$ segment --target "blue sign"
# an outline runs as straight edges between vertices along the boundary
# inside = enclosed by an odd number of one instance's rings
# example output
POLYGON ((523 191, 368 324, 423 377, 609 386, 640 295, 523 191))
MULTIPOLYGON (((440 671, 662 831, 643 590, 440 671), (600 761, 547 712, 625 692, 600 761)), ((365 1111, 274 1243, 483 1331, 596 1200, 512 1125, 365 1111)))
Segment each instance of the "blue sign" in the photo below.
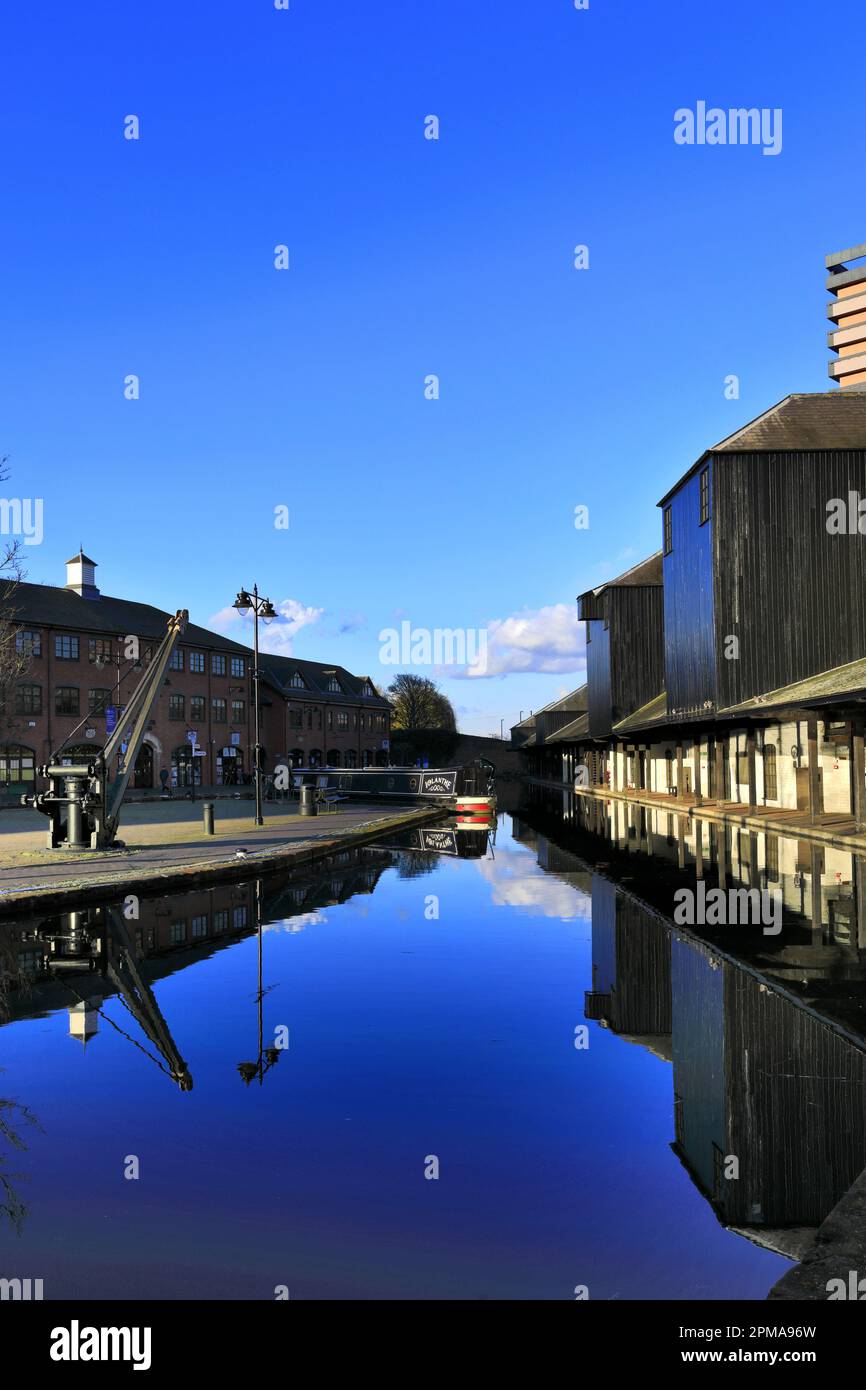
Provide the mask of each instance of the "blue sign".
POLYGON ((116 727, 117 721, 117 708, 113 706, 108 706, 105 711, 106 727, 106 734, 108 735, 112 733, 116 727))

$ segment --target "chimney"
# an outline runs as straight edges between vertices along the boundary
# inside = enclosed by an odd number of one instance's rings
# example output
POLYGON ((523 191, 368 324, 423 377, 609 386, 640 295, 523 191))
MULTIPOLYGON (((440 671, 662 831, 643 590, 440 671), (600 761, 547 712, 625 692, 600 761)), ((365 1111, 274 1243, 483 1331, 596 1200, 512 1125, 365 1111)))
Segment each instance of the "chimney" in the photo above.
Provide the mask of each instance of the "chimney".
POLYGON ((84 554, 81 548, 78 554, 66 562, 67 578, 65 588, 74 592, 84 599, 99 599, 100 592, 95 583, 95 573, 96 563, 84 554))
POLYGON ((836 297, 827 305, 827 314, 835 326, 828 334, 828 345, 838 356, 829 363, 829 375, 844 390, 866 390, 866 243, 826 257, 825 264, 829 273, 825 287, 836 297))

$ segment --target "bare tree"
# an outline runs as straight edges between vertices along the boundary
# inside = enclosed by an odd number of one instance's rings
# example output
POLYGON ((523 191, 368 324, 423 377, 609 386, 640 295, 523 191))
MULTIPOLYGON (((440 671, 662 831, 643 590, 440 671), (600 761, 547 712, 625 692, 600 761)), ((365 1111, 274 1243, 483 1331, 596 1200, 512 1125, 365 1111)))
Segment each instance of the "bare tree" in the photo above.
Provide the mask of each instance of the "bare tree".
POLYGON ((411 673, 401 673, 395 676, 387 692, 393 711, 392 721, 394 729, 443 729, 454 730, 456 726, 454 711, 449 700, 431 679, 411 673))
MULTIPOLYGON (((27 669, 28 658, 25 652, 19 651, 16 639, 17 625, 14 619, 14 593, 24 577, 22 540, 3 536, 0 540, 0 735, 12 732, 14 707, 13 694, 14 686, 27 669)), ((8 479, 7 457, 1 457, 0 462, 0 485, 8 479)))

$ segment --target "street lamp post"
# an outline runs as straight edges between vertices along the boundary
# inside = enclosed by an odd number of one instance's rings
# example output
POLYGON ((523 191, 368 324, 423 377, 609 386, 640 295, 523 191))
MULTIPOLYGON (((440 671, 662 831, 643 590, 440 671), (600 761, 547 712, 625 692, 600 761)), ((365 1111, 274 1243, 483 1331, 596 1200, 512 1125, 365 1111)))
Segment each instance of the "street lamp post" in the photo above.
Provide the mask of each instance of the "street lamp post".
POLYGON ((262 801, 260 727, 259 708, 259 665, 258 624, 260 616, 265 623, 269 623, 278 615, 269 598, 260 598, 255 584, 251 594, 242 589, 238 594, 233 607, 243 615, 252 609, 254 621, 254 657, 253 680, 255 744, 254 751, 255 821, 256 826, 263 826, 262 801))

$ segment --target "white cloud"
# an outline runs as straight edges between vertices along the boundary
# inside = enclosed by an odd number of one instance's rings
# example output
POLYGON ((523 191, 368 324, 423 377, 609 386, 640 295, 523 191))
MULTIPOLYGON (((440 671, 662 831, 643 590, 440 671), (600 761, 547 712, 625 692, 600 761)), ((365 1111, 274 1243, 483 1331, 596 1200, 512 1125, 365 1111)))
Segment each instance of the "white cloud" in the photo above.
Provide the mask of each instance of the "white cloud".
MULTIPOLYGON (((293 652, 293 640, 300 629, 320 621, 325 609, 304 605, 295 599, 287 598, 275 604, 279 617, 268 624, 259 623, 259 644, 262 651, 281 656, 290 656, 293 652)), ((209 625, 212 629, 247 645, 253 645, 252 615, 242 615, 232 607, 226 607, 210 617, 209 625)))
POLYGON ((526 608, 503 619, 494 619, 488 624, 486 659, 475 666, 449 667, 446 672, 449 677, 458 678, 505 675, 515 673, 575 673, 585 671, 585 647, 583 631, 577 620, 575 604, 559 603, 534 610, 526 608))

